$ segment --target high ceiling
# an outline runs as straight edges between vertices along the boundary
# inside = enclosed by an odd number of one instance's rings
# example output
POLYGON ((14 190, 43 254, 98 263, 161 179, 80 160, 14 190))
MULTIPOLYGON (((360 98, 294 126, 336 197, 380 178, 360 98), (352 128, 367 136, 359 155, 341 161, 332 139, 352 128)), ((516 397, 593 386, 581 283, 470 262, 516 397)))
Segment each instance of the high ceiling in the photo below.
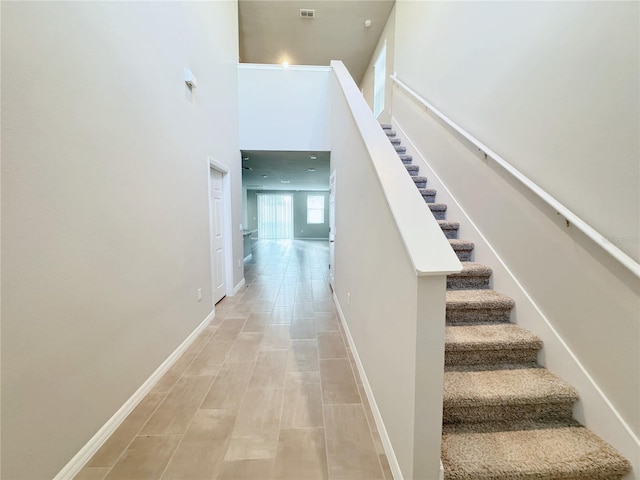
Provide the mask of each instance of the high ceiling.
POLYGON ((329 152, 298 152, 250 151, 244 150, 242 154, 242 166, 243 186, 251 190, 298 190, 325 191, 329 190, 329 152))
MULTIPOLYGON (((246 63, 281 64, 285 62, 291 65, 329 65, 331 60, 342 60, 356 82, 360 83, 394 4, 394 0, 239 0, 240 62, 246 63), (316 10, 314 18, 301 18, 300 9, 316 10), (364 24, 368 19, 371 23, 369 27, 364 24)), ((293 152, 243 151, 243 178, 243 185, 249 189, 298 190, 329 190, 329 152, 293 152), (317 156, 315 160, 310 159, 311 154, 317 156), (283 184, 281 180, 290 181, 283 184), (313 172, 308 168, 316 168, 313 172)))
POLYGON ((286 62, 291 65, 329 65, 331 60, 342 60, 354 79, 359 84, 368 65, 395 1, 387 0, 239 0, 239 15, 240 59, 241 63, 254 63, 279 64, 286 62), (315 10, 315 18, 300 18, 300 8, 315 10), (371 27, 364 26, 367 20, 371 21, 371 27))

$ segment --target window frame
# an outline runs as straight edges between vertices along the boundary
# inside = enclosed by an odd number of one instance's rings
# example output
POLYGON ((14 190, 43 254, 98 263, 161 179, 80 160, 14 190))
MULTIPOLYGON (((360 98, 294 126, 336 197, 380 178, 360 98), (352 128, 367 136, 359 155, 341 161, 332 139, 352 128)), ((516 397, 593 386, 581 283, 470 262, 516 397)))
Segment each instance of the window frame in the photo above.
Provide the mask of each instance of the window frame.
POLYGON ((326 223, 325 216, 325 202, 325 195, 321 194, 307 194, 306 199, 306 221, 307 225, 321 225, 326 223), (321 207, 310 206, 310 199, 314 199, 312 198, 317 198, 321 199, 321 207), (310 221, 310 212, 319 212, 319 219, 322 221, 310 221))

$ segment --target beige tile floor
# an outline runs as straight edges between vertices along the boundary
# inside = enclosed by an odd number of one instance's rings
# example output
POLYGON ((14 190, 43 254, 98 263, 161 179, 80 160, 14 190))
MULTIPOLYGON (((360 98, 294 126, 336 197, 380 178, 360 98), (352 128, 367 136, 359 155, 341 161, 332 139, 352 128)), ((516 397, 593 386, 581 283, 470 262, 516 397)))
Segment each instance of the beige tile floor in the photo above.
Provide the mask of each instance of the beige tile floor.
POLYGON ((328 245, 321 241, 260 241, 255 242, 252 259, 245 264, 246 288, 236 296, 226 298, 217 305, 215 318, 154 388, 142 401, 75 478, 79 480, 190 479, 226 480, 231 479, 308 479, 391 480, 392 476, 353 358, 336 313, 327 281, 328 245))

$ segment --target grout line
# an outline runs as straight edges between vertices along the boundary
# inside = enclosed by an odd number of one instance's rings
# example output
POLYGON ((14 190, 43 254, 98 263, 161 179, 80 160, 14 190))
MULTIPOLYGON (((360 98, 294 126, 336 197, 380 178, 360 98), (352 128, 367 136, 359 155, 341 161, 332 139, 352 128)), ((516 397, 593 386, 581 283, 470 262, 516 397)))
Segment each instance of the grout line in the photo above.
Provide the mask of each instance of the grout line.
MULTIPOLYGON (((134 440, 135 440, 151 418, 157 411, 164 402, 175 386, 182 375, 181 375, 176 382, 164 395, 163 399, 158 404, 154 410, 150 413, 146 420, 133 436, 131 440, 127 444, 127 445, 109 468, 103 478, 106 478, 112 470, 118 463, 130 447, 134 440)), ((136 407, 142 403, 152 391, 150 391, 141 400, 136 407)), ((107 442, 115 433, 115 430, 104 443, 103 447, 107 442)), ((132 410, 122 423, 126 422, 126 421, 133 412, 132 410)), ((87 463, 83 468, 84 468, 90 463, 91 458, 87 463)), ((123 424, 120 424, 119 428, 123 424)), ((165 375, 168 373, 167 371, 165 375)))

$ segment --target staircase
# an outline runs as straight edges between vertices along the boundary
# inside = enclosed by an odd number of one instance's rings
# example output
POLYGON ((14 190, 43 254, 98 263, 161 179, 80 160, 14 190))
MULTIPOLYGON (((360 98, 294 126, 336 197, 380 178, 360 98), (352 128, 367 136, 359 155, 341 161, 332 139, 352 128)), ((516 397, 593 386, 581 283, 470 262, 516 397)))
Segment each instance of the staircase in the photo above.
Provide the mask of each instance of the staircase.
POLYGON ((436 191, 427 187, 427 178, 419 175, 419 167, 414 164, 390 125, 381 125, 463 265, 462 272, 447 276, 442 450, 441 455, 446 480, 513 480, 517 479, 556 480, 594 480, 619 479, 631 469, 629 462, 605 442, 572 418, 572 408, 578 397, 575 389, 536 363, 537 355, 542 346, 541 340, 532 333, 510 322, 510 314, 515 305, 514 300, 491 289, 491 267, 473 262, 474 243, 458 239, 459 224, 446 219, 447 204, 435 202, 436 191))

